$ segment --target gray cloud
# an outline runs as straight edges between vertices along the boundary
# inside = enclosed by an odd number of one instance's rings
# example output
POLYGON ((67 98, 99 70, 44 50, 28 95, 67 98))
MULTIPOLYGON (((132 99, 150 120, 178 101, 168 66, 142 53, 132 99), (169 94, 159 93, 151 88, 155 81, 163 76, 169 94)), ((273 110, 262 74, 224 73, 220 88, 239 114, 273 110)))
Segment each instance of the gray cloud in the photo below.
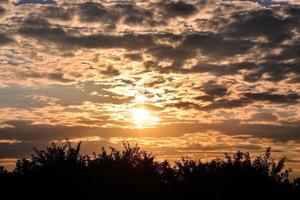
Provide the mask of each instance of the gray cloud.
POLYGON ((267 101, 273 103, 280 103, 278 104, 285 103, 297 103, 300 97, 299 95, 295 93, 281 94, 275 94, 268 92, 265 92, 261 93, 245 93, 244 96, 254 101, 267 101))
POLYGON ((62 27, 58 26, 54 26, 50 24, 47 20, 40 18, 33 17, 29 17, 24 21, 23 25, 19 28, 19 33, 25 36, 36 38, 43 41, 48 41, 56 43, 59 45, 67 45, 70 47, 96 48, 125 48, 131 50, 144 48, 150 46, 154 43, 152 35, 142 35, 126 34, 122 36, 104 35, 101 34, 84 36, 74 36, 66 32, 62 27))
POLYGON ((290 27, 291 25, 288 20, 275 13, 271 10, 267 9, 261 10, 252 10, 248 12, 238 12, 232 16, 232 22, 224 27, 227 34, 233 37, 252 37, 265 36, 274 43, 277 44, 282 41, 291 37, 292 33, 290 27))
POLYGON ((32 4, 55 4, 55 1, 53 0, 19 0, 14 4, 17 5, 32 4))
POLYGON ((181 1, 173 1, 166 4, 164 8, 167 14, 168 15, 173 17, 174 16, 188 16, 194 14, 197 10, 197 9, 193 4, 189 4, 185 2, 180 0, 181 1))
POLYGON ((299 122, 295 122, 288 124, 275 125, 271 124, 246 124, 236 120, 225 120, 225 121, 213 123, 181 123, 166 125, 162 125, 155 128, 147 128, 143 130, 135 129, 111 128, 102 128, 79 126, 59 126, 42 124, 38 125, 33 124, 29 121, 8 121, 4 123, 14 126, 0 129, 0 139, 16 139, 21 141, 36 142, 49 142, 53 140, 62 140, 66 138, 71 138, 95 136, 99 136, 103 138, 120 137, 132 137, 133 135, 139 137, 154 137, 158 138, 183 136, 184 134, 191 133, 203 132, 211 130, 218 131, 223 134, 230 135, 251 135, 258 138, 267 138, 279 141, 288 141, 290 140, 299 141, 300 137, 298 131, 300 127, 299 122))
POLYGON ((14 40, 9 37, 3 33, 0 33, 0 47, 2 45, 6 45, 14 41, 14 40))
POLYGON ((78 12, 81 20, 87 22, 95 22, 114 23, 118 20, 120 16, 115 12, 113 10, 109 10, 104 6, 102 4, 91 2, 88 2, 78 5, 78 12))
POLYGON ((273 121, 273 122, 277 120, 278 118, 277 116, 271 113, 263 112, 261 113, 256 113, 252 115, 252 119, 256 121, 273 121))
POLYGON ((200 33, 196 34, 188 35, 184 40, 182 46, 186 48, 195 48, 200 50, 205 54, 218 58, 220 58, 228 56, 233 56, 237 54, 241 54, 246 53, 252 46, 253 48, 253 44, 251 41, 242 39, 230 39, 218 34, 210 33, 200 33))
POLYGON ((59 6, 55 5, 51 5, 51 6, 44 7, 42 11, 42 15, 41 17, 52 19, 59 19, 65 21, 71 20, 75 15, 74 13, 74 9, 72 8, 66 8, 59 6))
POLYGON ((169 104, 168 107, 174 107, 182 109, 193 109, 203 111, 207 111, 219 109, 223 109, 240 108, 254 103, 261 102, 259 101, 277 104, 289 104, 287 105, 297 104, 300 97, 297 93, 279 94, 275 94, 271 92, 253 93, 247 92, 240 95, 242 97, 239 99, 228 99, 223 95, 226 95, 227 90, 224 88, 220 88, 220 86, 215 86, 209 88, 211 89, 207 91, 210 92, 210 95, 206 95, 195 98, 196 100, 207 101, 211 101, 210 105, 202 106, 196 103, 188 102, 178 102, 173 104, 169 104), (220 100, 216 98, 221 97, 220 100))
POLYGON ((227 89, 225 86, 217 84, 217 83, 213 81, 209 81, 205 83, 204 83, 200 89, 207 95, 197 97, 196 99, 199 100, 208 101, 212 101, 216 98, 225 96, 226 95, 228 90, 227 89))
POLYGON ((104 90, 105 86, 101 85, 85 84, 78 88, 74 85, 54 85, 46 87, 32 88, 17 86, 13 86, 2 88, 0 88, 0 108, 10 107, 17 108, 26 108, 24 109, 43 107, 47 105, 54 102, 51 102, 34 100, 31 98, 35 95, 43 96, 51 98, 56 99, 56 103, 64 106, 73 105, 81 105, 85 101, 89 101, 95 103, 103 103, 118 104, 127 103, 131 101, 133 97, 126 97, 104 90), (92 92, 96 92, 104 96, 95 95, 91 95, 92 92))

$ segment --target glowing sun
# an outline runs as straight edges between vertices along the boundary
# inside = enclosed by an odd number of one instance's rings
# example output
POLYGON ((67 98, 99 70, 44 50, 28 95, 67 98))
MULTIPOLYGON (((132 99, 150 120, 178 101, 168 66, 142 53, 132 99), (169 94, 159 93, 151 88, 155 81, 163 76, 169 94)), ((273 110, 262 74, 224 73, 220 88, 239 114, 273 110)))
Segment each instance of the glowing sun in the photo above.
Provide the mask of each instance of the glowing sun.
POLYGON ((132 110, 131 113, 132 118, 135 123, 138 124, 145 122, 147 119, 148 121, 149 115, 149 114, 148 110, 147 110, 143 108, 136 108, 132 110))

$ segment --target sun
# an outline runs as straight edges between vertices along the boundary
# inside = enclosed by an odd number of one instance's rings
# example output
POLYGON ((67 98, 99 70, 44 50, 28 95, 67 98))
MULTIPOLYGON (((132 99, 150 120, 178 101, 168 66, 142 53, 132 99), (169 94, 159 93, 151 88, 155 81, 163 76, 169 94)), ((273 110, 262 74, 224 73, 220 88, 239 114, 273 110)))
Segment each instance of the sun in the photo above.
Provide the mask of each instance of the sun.
POLYGON ((134 123, 139 124, 143 123, 147 121, 149 117, 149 113, 148 110, 147 110, 143 108, 134 108, 133 110, 132 108, 131 114, 132 118, 134 122, 134 123))

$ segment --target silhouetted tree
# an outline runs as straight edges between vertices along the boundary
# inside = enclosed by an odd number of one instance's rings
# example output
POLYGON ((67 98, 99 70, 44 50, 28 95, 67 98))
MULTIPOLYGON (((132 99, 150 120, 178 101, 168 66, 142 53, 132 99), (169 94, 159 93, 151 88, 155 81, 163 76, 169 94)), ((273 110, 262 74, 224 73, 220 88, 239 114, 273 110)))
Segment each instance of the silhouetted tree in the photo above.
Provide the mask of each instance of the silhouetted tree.
POLYGON ((10 173, 0 166, 0 186, 2 196, 9 195, 11 199, 100 199, 106 197, 130 197, 134 199, 148 199, 159 198, 186 199, 191 198, 208 200, 239 199, 252 200, 259 199, 300 199, 300 177, 290 182, 289 177, 291 170, 284 167, 285 157, 276 162, 271 155, 271 148, 267 148, 265 154, 251 160, 249 153, 239 151, 233 155, 226 154, 224 159, 218 158, 208 162, 202 162, 184 158, 172 165, 167 161, 157 162, 152 154, 142 150, 136 145, 132 146, 128 143, 123 143, 123 150, 119 151, 113 148, 108 151, 104 148, 97 154, 95 153, 91 156, 79 154, 81 143, 74 147, 68 142, 60 147, 53 143, 44 150, 34 149, 34 153, 27 159, 21 159, 17 161, 15 169, 10 173))

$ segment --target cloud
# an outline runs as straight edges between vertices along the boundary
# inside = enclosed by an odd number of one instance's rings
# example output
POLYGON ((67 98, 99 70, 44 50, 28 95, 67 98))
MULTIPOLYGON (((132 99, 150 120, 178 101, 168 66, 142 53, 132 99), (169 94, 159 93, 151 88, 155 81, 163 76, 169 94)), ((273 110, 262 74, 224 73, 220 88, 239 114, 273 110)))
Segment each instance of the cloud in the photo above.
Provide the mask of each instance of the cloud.
POLYGON ((181 109, 190 109, 202 111, 208 111, 220 109, 225 109, 240 108, 250 104, 251 103, 253 103, 250 100, 246 99, 222 99, 216 100, 212 98, 214 97, 205 96, 203 97, 197 97, 196 100, 206 101, 211 100, 213 101, 209 104, 204 106, 197 103, 189 102, 178 102, 173 104, 169 104, 168 107, 175 107, 181 109))
POLYGON ((253 2, 256 2, 265 6, 268 6, 272 4, 273 2, 273 0, 253 0, 253 2))
POLYGON ((297 103, 297 101, 300 97, 299 95, 295 93, 285 94, 273 94, 268 92, 264 92, 262 93, 245 93, 244 96, 252 100, 257 101, 268 101, 274 103, 297 103))
POLYGON ((288 20, 281 16, 268 9, 261 10, 253 10, 246 12, 237 12, 232 16, 232 20, 230 24, 224 27, 227 34, 233 37, 254 37, 265 36, 274 43, 277 44, 282 41, 291 37, 292 33, 290 29, 290 24, 288 20))
POLYGON ((101 103, 120 104, 130 102, 132 98, 125 96, 118 95, 108 91, 105 91, 105 86, 101 85, 85 84, 79 87, 74 85, 54 85, 36 88, 32 87, 10 86, 11 87, 0 88, 0 108, 10 107, 27 109, 30 108, 37 108, 46 106, 53 103, 62 105, 63 106, 76 105, 80 105, 86 102, 101 103), (33 99, 31 98, 37 95, 40 96, 48 97, 48 100, 44 101, 40 101, 39 99, 33 99))
MULTIPOLYGON (((1 4, 0 58, 1 62, 0 87, 0 109, 1 113, 0 146, 8 157, 14 157, 14 150, 22 156, 29 152, 31 146, 41 146, 53 140, 63 140, 66 136, 74 139, 101 138, 106 145, 111 144, 123 138, 159 138, 158 142, 165 144, 167 139, 180 141, 182 151, 202 149, 226 149, 244 147, 256 149, 257 142, 240 145, 234 143, 233 137, 266 139, 284 142, 289 146, 291 141, 299 141, 299 108, 300 76, 299 63, 300 11, 298 6, 292 3, 287 6, 276 1, 169 1, 73 1, 19 1, 20 5, 1 4), (157 116, 158 122, 138 130, 130 117, 132 109, 137 107, 147 109, 151 115, 157 116), (202 143, 184 145, 192 141, 197 141, 205 131, 217 131, 221 137, 210 136, 218 141, 224 138, 232 138, 222 143, 206 145, 202 143), (7 141, 21 141, 10 146, 7 141)), ((98 141, 88 141, 95 147, 98 141)), ((166 151, 172 149, 169 145, 166 151)))
POLYGON ((193 4, 189 4, 185 2, 180 0, 181 1, 173 1, 165 5, 165 10, 167 14, 168 15, 173 17, 180 16, 184 16, 182 17, 188 16, 194 14, 197 10, 197 9, 193 4))
POLYGON ((252 119, 256 121, 273 121, 273 122, 277 120, 278 118, 277 116, 271 113, 266 113, 262 112, 264 113, 256 113, 252 115, 252 119))
POLYGON ((72 80, 65 78, 63 73, 59 72, 41 73, 35 72, 31 71, 33 72, 22 72, 17 75, 21 78, 27 78, 42 79, 44 78, 53 81, 55 81, 63 83, 68 83, 72 82, 72 80))
POLYGON ((70 47, 96 48, 123 48, 131 50, 139 49, 144 48, 153 44, 153 40, 152 36, 148 35, 144 35, 126 34, 119 36, 107 35, 99 34, 84 36, 77 36, 69 34, 61 27, 57 25, 55 26, 52 25, 45 19, 33 17, 28 17, 30 18, 25 19, 23 24, 18 30, 20 34, 38 39, 44 41, 46 40, 50 42, 53 42, 59 45, 66 45, 70 47))
POLYGON ((273 0, 240 0, 238 1, 245 2, 253 2, 261 5, 262 6, 267 6, 265 7, 272 5, 274 3, 273 0))
POLYGON ((53 26, 45 19, 38 17, 36 17, 32 16, 25 19, 21 27, 19 28, 18 32, 23 35, 33 37, 39 39, 51 41, 62 42, 67 39, 67 36, 65 31, 59 26, 53 26))
POLYGON ((253 45, 251 41, 242 39, 228 39, 225 37, 221 35, 213 33, 201 33, 188 35, 184 40, 182 46, 186 48, 193 48, 198 49, 204 53, 210 56, 218 58, 222 58, 228 56, 233 56, 237 54, 241 54, 246 53, 249 49, 253 47, 253 45))
POLYGON ((120 16, 115 12, 111 10, 108 10, 106 7, 99 3, 90 2, 86 2, 81 4, 77 7, 80 18, 80 20, 87 22, 95 22, 114 23, 118 20, 120 16))
POLYGON ((30 4, 55 4, 55 1, 51 0, 20 0, 16 2, 15 1, 15 5, 19 5, 30 4))
POLYGON ((200 89, 207 95, 197 97, 196 99, 198 100, 209 101, 209 100, 212 101, 216 98, 225 96, 226 95, 228 90, 225 86, 217 84, 217 83, 213 81, 209 81, 205 83, 204 83, 200 89))
POLYGON ((3 15, 6 11, 6 9, 0 6, 0 15, 3 15))
POLYGON ((66 8, 55 5, 51 5, 53 6, 48 6, 43 8, 42 12, 42 16, 40 17, 43 17, 47 19, 59 19, 65 21, 71 20, 75 15, 74 13, 74 9, 70 8, 66 8))
POLYGON ((14 40, 10 38, 6 35, 2 33, 0 33, 0 47, 2 45, 6 45, 13 42, 14 40))
POLYGON ((138 129, 90 127, 86 126, 58 126, 42 124, 32 124, 32 122, 26 121, 8 121, 4 123, 14 126, 0 129, 0 135, 2 140, 10 140, 15 139, 19 141, 38 142, 49 142, 53 140, 62 140, 66 138, 87 137, 98 136, 102 138, 123 137, 130 137, 139 135, 139 137, 154 137, 158 138, 183 136, 183 135, 188 133, 190 134, 198 132, 203 132, 211 130, 219 132, 226 135, 251 136, 258 138, 267 138, 278 141, 287 141, 291 140, 295 141, 299 141, 300 139, 298 132, 299 126, 299 122, 295 122, 287 125, 283 124, 278 125, 254 123, 249 124, 236 120, 226 120, 221 122, 209 123, 179 123, 167 125, 161 125, 154 128, 138 129))
POLYGON ((104 75, 111 76, 116 76, 120 75, 120 72, 111 66, 108 66, 108 68, 100 72, 104 75))
POLYGON ((142 61, 142 57, 141 53, 128 53, 124 55, 124 57, 129 59, 133 61, 142 61))
MULTIPOLYGON (((211 94, 197 97, 196 96, 195 100, 206 101, 210 101, 210 104, 204 106, 197 103, 191 102, 178 102, 173 104, 169 104, 168 107, 174 107, 182 109, 193 109, 203 111, 207 111, 219 109, 223 109, 240 108, 249 105, 257 103, 261 101, 263 102, 267 102, 275 104, 297 104, 300 96, 296 93, 284 94, 275 94, 271 92, 253 93, 249 92, 243 93, 245 94, 240 94, 241 98, 237 99, 229 99, 223 96, 225 96, 227 92, 227 89, 219 86, 214 85, 208 89, 203 89, 208 91, 205 91, 211 94)), ((213 84, 211 81, 207 84, 213 84)))

